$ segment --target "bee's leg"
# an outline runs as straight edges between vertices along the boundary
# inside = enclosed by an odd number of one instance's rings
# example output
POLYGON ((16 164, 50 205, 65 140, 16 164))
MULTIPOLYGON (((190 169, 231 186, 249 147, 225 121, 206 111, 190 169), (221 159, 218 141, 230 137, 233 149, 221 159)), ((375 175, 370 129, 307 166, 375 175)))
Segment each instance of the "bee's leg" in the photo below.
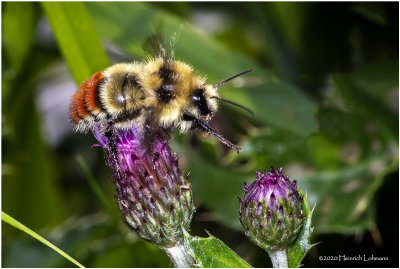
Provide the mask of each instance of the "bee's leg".
POLYGON ((155 136, 160 134, 161 129, 157 126, 155 124, 153 116, 153 111, 150 107, 147 112, 145 116, 145 119, 143 129, 143 135, 142 137, 144 146, 148 152, 152 152, 153 150, 153 145, 155 140, 155 136))
POLYGON ((221 142, 231 148, 233 148, 239 153, 242 149, 229 141, 230 140, 225 139, 221 134, 219 134, 215 131, 206 123, 194 117, 186 115, 184 115, 183 119, 186 120, 192 121, 194 125, 195 128, 199 129, 208 133, 214 136, 221 142))
POLYGON ((104 133, 108 140, 107 145, 109 150, 109 154, 110 154, 114 163, 119 178, 122 178, 122 175, 120 166, 118 162, 118 150, 115 141, 115 130, 114 132, 112 121, 108 122, 107 127, 104 133))
POLYGON ((161 137, 161 141, 168 141, 170 137, 169 138, 168 130, 167 130, 156 125, 152 117, 147 117, 143 128, 143 133, 142 137, 143 141, 143 144, 148 152, 155 153, 157 150, 154 145, 155 141, 160 139, 161 137))

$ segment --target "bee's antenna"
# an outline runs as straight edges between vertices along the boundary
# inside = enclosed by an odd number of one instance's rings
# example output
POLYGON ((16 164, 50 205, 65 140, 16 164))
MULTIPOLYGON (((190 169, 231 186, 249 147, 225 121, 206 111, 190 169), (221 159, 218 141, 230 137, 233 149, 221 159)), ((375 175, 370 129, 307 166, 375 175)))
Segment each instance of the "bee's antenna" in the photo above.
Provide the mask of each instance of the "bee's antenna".
POLYGON ((216 88, 216 89, 223 84, 237 77, 247 73, 252 72, 252 70, 248 70, 244 71, 235 75, 232 76, 216 84, 215 84, 214 88, 216 88))
POLYGON ((238 107, 248 112, 252 115, 254 116, 254 112, 248 108, 242 105, 228 99, 222 98, 217 96, 213 96, 210 98, 214 98, 219 100, 230 104, 238 107))

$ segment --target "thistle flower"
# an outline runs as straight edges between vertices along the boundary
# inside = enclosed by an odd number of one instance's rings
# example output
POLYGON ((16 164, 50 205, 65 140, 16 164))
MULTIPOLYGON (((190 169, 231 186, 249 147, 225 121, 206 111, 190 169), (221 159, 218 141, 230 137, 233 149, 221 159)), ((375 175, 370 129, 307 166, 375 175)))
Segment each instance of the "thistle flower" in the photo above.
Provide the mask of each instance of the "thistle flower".
MULTIPOLYGON (((289 177, 282 174, 282 167, 277 172, 272 167, 270 172, 261 173, 257 171, 257 179, 250 185, 245 184, 243 188, 245 192, 243 199, 239 198, 240 206, 240 221, 245 230, 245 234, 254 242, 261 247, 268 251, 270 255, 276 251, 281 250, 285 250, 296 238, 300 231, 303 224, 303 197, 297 188, 296 181, 290 182, 289 177)), ((281 264, 280 267, 286 267, 281 264)))
POLYGON ((183 229, 188 230, 195 209, 193 203, 191 186, 187 179, 183 177, 178 165, 177 157, 168 145, 168 139, 159 133, 154 133, 150 142, 133 128, 126 130, 117 130, 110 142, 99 126, 95 126, 93 130, 94 135, 106 152, 108 159, 108 164, 112 170, 117 193, 116 195, 123 220, 137 235, 158 247, 166 250, 177 266, 190 266, 190 264, 177 264, 177 260, 183 257, 171 257, 171 252, 185 252, 182 244, 183 240, 183 229))

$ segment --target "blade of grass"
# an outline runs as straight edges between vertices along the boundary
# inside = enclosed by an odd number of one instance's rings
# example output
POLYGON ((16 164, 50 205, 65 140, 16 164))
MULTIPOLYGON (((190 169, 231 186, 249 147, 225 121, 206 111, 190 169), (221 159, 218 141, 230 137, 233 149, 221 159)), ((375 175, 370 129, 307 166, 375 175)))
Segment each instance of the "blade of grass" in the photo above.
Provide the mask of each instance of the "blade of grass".
POLYGON ((20 230, 28 234, 41 242, 51 248, 70 261, 76 265, 81 268, 85 268, 85 267, 70 256, 60 249, 39 235, 30 229, 13 218, 7 214, 2 211, 2 213, 1 217, 3 221, 20 230))
POLYGON ((12 75, 9 74, 8 77, 13 78, 12 76, 17 74, 23 66, 24 63, 29 55, 29 52, 31 48, 33 39, 35 33, 36 25, 39 19, 41 11, 38 7, 36 3, 26 2, 8 2, 4 3, 2 21, 3 26, 2 30, 3 38, 3 46, 6 53, 4 55, 9 62, 12 75))
POLYGON ((50 23, 62 54, 68 65, 76 82, 79 84, 90 77, 94 73, 103 69, 110 65, 109 60, 100 42, 100 40, 95 30, 90 17, 84 4, 79 2, 42 2, 41 4, 50 23))
POLYGON ((109 203, 104 193, 98 184, 89 168, 81 155, 77 155, 75 158, 78 164, 82 170, 87 181, 97 197, 110 212, 112 211, 109 203))

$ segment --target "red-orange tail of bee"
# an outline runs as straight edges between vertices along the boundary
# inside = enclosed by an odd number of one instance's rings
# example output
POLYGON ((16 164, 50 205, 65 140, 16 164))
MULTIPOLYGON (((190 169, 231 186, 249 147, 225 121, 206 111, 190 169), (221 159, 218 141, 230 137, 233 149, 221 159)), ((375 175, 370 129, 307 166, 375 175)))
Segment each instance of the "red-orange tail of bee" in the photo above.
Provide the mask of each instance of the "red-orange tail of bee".
POLYGON ((98 72, 93 75, 87 80, 81 84, 77 92, 73 95, 70 107, 70 117, 74 124, 76 125, 80 124, 82 120, 87 119, 90 120, 85 122, 92 122, 98 113, 102 110, 99 97, 99 86, 103 78, 103 74, 100 72, 98 72))

